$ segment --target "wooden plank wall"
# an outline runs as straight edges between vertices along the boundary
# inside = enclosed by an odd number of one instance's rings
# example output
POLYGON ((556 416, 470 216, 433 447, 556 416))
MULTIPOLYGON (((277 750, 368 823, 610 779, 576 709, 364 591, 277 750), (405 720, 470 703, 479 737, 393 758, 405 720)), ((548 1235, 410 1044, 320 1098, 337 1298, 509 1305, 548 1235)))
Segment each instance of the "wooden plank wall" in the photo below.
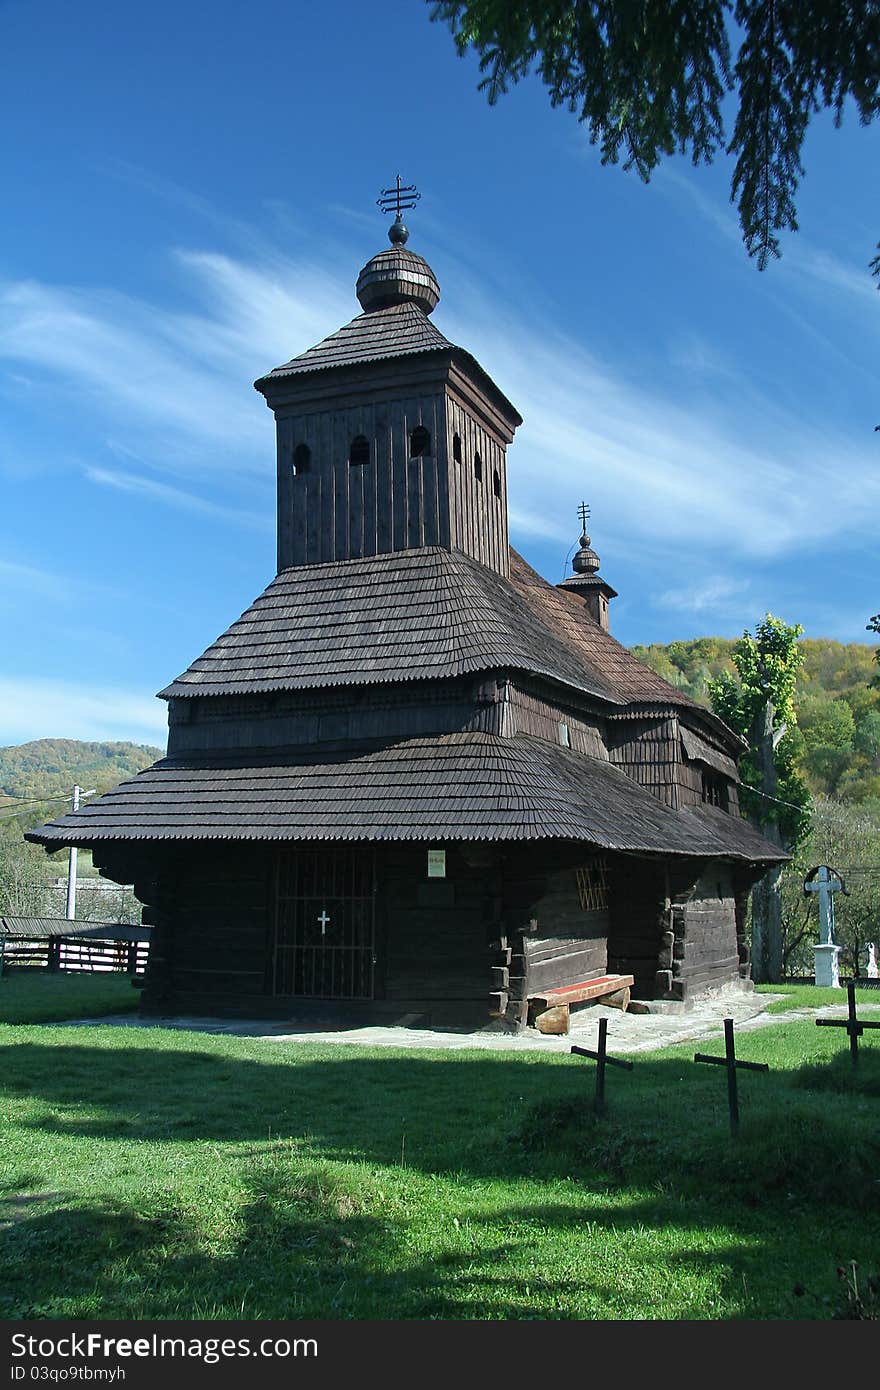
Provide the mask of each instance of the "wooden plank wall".
MULTIPOLYGON (((679 797, 681 806, 690 806, 702 804, 702 793, 704 764, 690 760, 683 754, 679 767, 679 797)), ((740 813, 738 792, 736 783, 725 778, 728 799, 727 812, 737 817, 740 813)), ((715 771, 714 776, 722 775, 715 771)))
POLYGON ((667 805, 677 809, 680 804, 679 784, 682 756, 678 722, 675 717, 649 718, 620 721, 608 720, 608 748, 610 761, 667 805))
POLYGON ((503 868, 503 907, 501 929, 494 945, 492 1011, 513 1023, 525 1023, 527 996, 537 990, 575 983, 606 973, 609 920, 608 912, 587 912, 581 909, 577 891, 576 869, 587 857, 582 846, 547 844, 518 846, 516 856, 507 855, 503 868))
POLYGON ((270 899, 271 847, 255 845, 195 845, 183 846, 103 846, 95 852, 95 862, 110 878, 133 883, 136 896, 144 904, 143 921, 153 927, 148 968, 140 1007, 147 1013, 189 1012, 216 1013, 249 1012, 264 995, 270 936, 270 899))
POLYGON ((454 399, 446 397, 446 445, 449 470, 450 539, 452 547, 464 551, 505 576, 509 574, 506 462, 506 450, 503 444, 454 399), (455 434, 461 440, 461 462, 455 462, 453 444, 455 434), (482 462, 482 478, 477 479, 474 462, 477 452, 482 462), (497 471, 500 482, 500 496, 495 495, 494 476, 497 471))
POLYGON ((279 414, 277 421, 278 515, 278 568, 325 562, 429 545, 449 545, 449 510, 446 480, 444 396, 436 392, 393 400, 364 401, 300 414, 279 414), (409 458, 409 434, 421 424, 431 433, 431 453, 425 457, 409 458), (362 434, 370 443, 370 463, 353 465, 349 463, 350 442, 362 434), (310 470, 306 473, 294 474, 294 452, 301 443, 311 450, 310 470))
POLYGON ((680 998, 737 981, 740 977, 735 888, 731 867, 719 861, 711 861, 704 869, 685 901, 674 906, 673 990, 680 998))
POLYGON ((505 694, 510 708, 504 723, 503 733, 508 737, 518 733, 538 737, 557 744, 561 742, 560 723, 568 726, 570 747, 579 752, 607 761, 608 753, 604 737, 604 723, 598 716, 593 718, 556 703, 533 689, 525 688, 518 682, 508 681, 505 694))
POLYGON ((478 683, 471 678, 459 681, 365 688, 293 692, 258 698, 214 696, 170 700, 169 705, 169 757, 196 751, 229 751, 287 746, 307 749, 323 743, 409 737, 459 731, 500 732, 500 705, 480 696, 478 683))
POLYGON ((418 1007, 424 1001, 474 1001, 482 1015, 488 1016, 488 996, 490 988, 490 942, 498 935, 501 906, 498 857, 494 851, 446 845, 446 878, 427 878, 428 845, 386 847, 379 854, 379 901, 377 907, 378 978, 382 981, 381 997, 418 1007))

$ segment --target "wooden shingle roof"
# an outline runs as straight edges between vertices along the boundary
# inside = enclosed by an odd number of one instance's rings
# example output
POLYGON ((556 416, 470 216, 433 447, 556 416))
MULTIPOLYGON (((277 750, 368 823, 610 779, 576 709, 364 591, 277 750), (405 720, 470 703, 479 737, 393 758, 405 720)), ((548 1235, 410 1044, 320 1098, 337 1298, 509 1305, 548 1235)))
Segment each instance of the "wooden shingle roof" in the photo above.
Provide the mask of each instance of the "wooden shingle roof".
POLYGON ((244 753, 227 759, 168 759, 26 837, 48 847, 114 841, 394 841, 566 839, 609 850, 694 856, 710 855, 762 863, 787 857, 744 821, 704 807, 674 812, 611 764, 532 737, 503 738, 479 733, 459 733, 378 745, 258 758, 244 753))
MULTIPOLYGON (((623 703, 612 683, 571 639, 571 633, 558 620, 553 588, 541 581, 548 593, 546 613, 534 600, 530 588, 511 582, 463 552, 433 547, 282 570, 253 604, 186 671, 160 693, 163 698, 242 694, 348 685, 359 686, 447 677, 500 669, 519 669, 550 678, 615 706, 623 703)), ((573 633, 579 624, 576 611, 569 624, 573 633)), ((662 683, 666 699, 678 692, 662 683)), ((642 668, 653 687, 658 678, 642 668)))
POLYGON ((619 709, 638 703, 690 708, 709 721, 714 717, 643 664, 590 618, 582 598, 551 586, 512 549, 509 581, 465 553, 433 547, 282 570, 250 607, 195 662, 160 693, 163 698, 228 695, 352 685, 358 686, 458 676, 500 669, 518 670, 549 678, 619 709))
POLYGON ((618 703, 659 703, 705 711, 695 701, 655 673, 590 617, 585 601, 575 592, 551 585, 511 547, 510 554, 510 582, 538 619, 573 651, 583 663, 613 691, 618 703))
POLYGON ((439 350, 451 350, 454 346, 431 322, 422 309, 412 303, 403 303, 361 314, 319 343, 268 373, 261 381, 280 377, 439 350))
POLYGON ((372 363, 438 354, 441 362, 454 362, 493 399, 514 427, 522 423, 522 418, 511 402, 472 354, 451 342, 435 326, 417 303, 405 302, 363 313, 317 344, 259 378, 253 385, 262 393, 271 396, 274 386, 309 374, 333 369, 365 367, 372 363))

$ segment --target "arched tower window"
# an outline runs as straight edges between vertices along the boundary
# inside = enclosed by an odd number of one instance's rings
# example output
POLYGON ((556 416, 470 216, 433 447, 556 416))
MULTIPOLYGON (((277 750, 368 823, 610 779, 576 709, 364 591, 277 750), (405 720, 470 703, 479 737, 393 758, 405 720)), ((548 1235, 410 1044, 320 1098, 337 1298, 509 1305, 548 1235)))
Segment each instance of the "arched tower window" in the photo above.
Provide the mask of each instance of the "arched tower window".
POLYGON ((301 443, 296 446, 294 451, 293 462, 293 470, 295 475, 300 475, 310 472, 311 454, 311 450, 307 444, 301 443))
POLYGON ((430 455, 431 440, 429 431, 423 426, 419 425, 410 433, 409 450, 410 458, 423 457, 430 455))
POLYGON ((482 482, 482 460, 479 452, 475 452, 473 464, 475 477, 478 482, 482 482))
POLYGON ((501 478, 498 469, 493 469, 493 491, 496 498, 501 498, 501 478))
POLYGON ((453 436, 453 460, 461 464, 462 460, 462 451, 461 438, 459 434, 455 433, 453 436))
POLYGON ((369 442, 366 437, 362 435, 358 435, 351 441, 349 456, 349 464, 353 466, 358 465, 364 465, 370 463, 370 449, 369 442))

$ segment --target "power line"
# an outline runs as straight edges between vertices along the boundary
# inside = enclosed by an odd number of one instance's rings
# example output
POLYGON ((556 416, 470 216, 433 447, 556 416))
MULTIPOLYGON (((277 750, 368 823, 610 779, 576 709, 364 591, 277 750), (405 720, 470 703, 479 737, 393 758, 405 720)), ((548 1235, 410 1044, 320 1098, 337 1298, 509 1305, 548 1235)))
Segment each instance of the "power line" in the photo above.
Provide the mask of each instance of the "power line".
MULTIPOLYGON (((17 794, 0 793, 0 799, 6 800, 17 801, 27 804, 38 804, 49 801, 66 801, 70 799, 69 795, 45 794, 47 795, 32 797, 23 797, 17 794)), ((7 809, 3 806, 1 809, 7 809)))
POLYGON ((741 783, 739 789, 771 801, 777 804, 785 806, 800 812, 804 813, 808 808, 802 805, 795 804, 763 792, 752 786, 746 783, 741 783))

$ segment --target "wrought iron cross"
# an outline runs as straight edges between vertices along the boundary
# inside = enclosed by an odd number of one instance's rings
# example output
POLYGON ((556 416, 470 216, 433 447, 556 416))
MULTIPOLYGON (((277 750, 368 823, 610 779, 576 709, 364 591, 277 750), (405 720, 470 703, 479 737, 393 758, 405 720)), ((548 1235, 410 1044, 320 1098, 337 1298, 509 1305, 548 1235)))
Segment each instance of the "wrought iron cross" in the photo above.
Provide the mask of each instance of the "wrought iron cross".
POLYGON ((413 208, 421 196, 414 185, 402 185, 399 173, 395 185, 390 188, 383 189, 377 202, 377 206, 386 214, 394 212, 397 221, 401 221, 401 215, 403 211, 413 208))
POLYGON ((322 914, 317 919, 321 926, 322 936, 323 938, 326 933, 326 928, 331 919, 329 917, 326 913, 326 909, 322 908, 322 914))
POLYGON ((737 1069, 742 1068, 754 1071, 769 1072, 769 1065, 765 1063, 755 1063, 736 1059, 734 1044, 734 1022, 732 1018, 724 1018, 725 1056, 721 1057, 697 1053, 694 1056, 694 1061, 725 1066, 727 1070, 728 1090, 728 1098, 731 1134, 735 1136, 738 1132, 739 1124, 739 1114, 737 1084, 737 1069))
POLYGON ((590 516, 590 507, 582 500, 577 511, 581 522, 582 529, 585 533, 590 516))
POLYGON ((596 1051, 576 1046, 571 1046, 571 1053, 597 1061, 594 1110, 597 1115, 603 1115, 605 1107, 605 1066, 610 1065, 633 1071, 633 1063, 627 1060, 612 1058, 607 1055, 607 1018, 599 1019, 598 1046, 596 1051))
POLYGON ((857 1065, 859 1040, 865 1029, 880 1028, 880 1022, 859 1020, 856 1012, 855 989, 855 982, 851 980, 847 982, 848 1008, 848 1019, 840 1019, 820 1018, 816 1019, 817 1026, 837 1026, 845 1028, 850 1040, 850 1050, 852 1063, 857 1065))

